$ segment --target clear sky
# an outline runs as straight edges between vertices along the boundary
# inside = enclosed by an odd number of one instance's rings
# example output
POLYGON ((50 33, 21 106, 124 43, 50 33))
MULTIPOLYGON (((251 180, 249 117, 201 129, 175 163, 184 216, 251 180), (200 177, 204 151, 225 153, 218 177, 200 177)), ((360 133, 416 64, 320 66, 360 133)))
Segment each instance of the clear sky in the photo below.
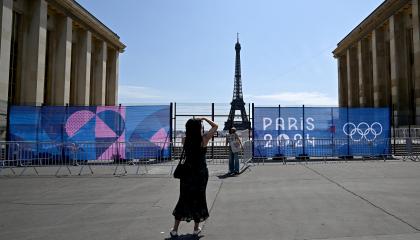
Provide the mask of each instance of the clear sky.
POLYGON ((76 0, 84 7, 120 36, 122 42, 127 45, 126 51, 120 55, 119 95, 120 103, 210 102, 227 103, 232 101, 236 32, 240 33, 243 90, 245 102, 252 102, 262 105, 298 105, 302 104, 315 105, 337 105, 337 63, 331 53, 337 43, 384 1, 380 0, 245 0, 76 0))

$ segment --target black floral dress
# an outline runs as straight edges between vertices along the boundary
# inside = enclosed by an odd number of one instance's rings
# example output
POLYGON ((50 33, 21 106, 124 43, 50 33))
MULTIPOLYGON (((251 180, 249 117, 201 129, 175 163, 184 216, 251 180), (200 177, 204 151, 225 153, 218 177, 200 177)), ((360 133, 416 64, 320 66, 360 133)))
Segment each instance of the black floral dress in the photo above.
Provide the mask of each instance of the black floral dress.
POLYGON ((200 149, 199 156, 186 156, 185 164, 190 164, 191 170, 187 177, 180 179, 180 194, 179 199, 175 208, 172 213, 176 220, 185 221, 190 222, 192 219, 195 222, 202 222, 206 220, 209 216, 206 199, 206 190, 208 179, 208 171, 206 163, 206 156, 205 158, 207 147, 201 147, 200 149))

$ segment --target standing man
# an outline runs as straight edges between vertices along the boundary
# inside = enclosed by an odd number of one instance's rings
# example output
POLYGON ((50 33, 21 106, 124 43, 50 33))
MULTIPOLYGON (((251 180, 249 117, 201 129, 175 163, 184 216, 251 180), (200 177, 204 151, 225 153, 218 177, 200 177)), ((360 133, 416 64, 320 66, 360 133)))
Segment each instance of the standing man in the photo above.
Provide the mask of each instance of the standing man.
POLYGON ((229 133, 226 138, 226 146, 230 145, 229 146, 229 173, 227 173, 233 175, 235 174, 239 174, 239 153, 243 147, 240 139, 236 132, 236 128, 232 127, 229 131, 229 133))

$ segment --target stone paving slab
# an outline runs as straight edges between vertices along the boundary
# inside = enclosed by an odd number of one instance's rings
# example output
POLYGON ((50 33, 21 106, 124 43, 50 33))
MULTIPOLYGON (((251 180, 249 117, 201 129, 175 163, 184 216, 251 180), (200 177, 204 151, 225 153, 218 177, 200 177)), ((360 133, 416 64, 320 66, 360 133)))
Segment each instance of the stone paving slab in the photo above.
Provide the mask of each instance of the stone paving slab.
MULTIPOLYGON (((382 162, 317 163, 284 165, 280 164, 269 164, 254 166, 239 176, 221 179, 216 176, 225 172, 227 166, 211 166, 207 195, 210 217, 205 224, 201 238, 218 240, 233 239, 302 239, 357 240, 420 239, 420 163, 393 161, 382 162)), ((0 239, 166 239, 173 220, 171 213, 178 198, 179 184, 177 180, 170 177, 167 168, 153 168, 155 174, 119 176, 113 176, 106 171, 99 175, 101 169, 96 169, 95 175, 49 177, 26 176, 22 177, 0 176, 0 239)), ((193 224, 182 223, 180 230, 182 236, 178 239, 195 239, 190 235, 193 224)))
POLYGON ((323 239, 318 239, 321 240, 416 240, 420 239, 420 233, 416 233, 414 234, 408 234, 388 235, 379 235, 373 236, 353 237, 335 238, 323 239))

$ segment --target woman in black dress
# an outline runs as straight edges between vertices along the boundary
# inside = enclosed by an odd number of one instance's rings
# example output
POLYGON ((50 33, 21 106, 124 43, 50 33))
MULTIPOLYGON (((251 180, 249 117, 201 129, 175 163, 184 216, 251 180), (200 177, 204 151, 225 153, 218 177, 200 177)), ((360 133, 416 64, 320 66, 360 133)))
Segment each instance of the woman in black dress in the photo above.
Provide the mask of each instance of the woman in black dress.
POLYGON ((189 165, 191 170, 186 177, 180 179, 180 194, 178 202, 172 214, 175 218, 175 222, 173 228, 170 233, 171 237, 176 237, 178 234, 178 228, 181 221, 185 221, 189 222, 194 219, 194 229, 193 234, 197 235, 202 231, 198 223, 205 221, 209 216, 206 200, 206 189, 208 178, 208 171, 205 157, 208 143, 215 133, 217 131, 218 125, 206 118, 196 118, 194 119, 189 119, 186 124, 186 136, 183 140, 185 155, 185 164, 189 165), (202 135, 202 121, 204 120, 211 125, 211 129, 206 134, 202 135))

